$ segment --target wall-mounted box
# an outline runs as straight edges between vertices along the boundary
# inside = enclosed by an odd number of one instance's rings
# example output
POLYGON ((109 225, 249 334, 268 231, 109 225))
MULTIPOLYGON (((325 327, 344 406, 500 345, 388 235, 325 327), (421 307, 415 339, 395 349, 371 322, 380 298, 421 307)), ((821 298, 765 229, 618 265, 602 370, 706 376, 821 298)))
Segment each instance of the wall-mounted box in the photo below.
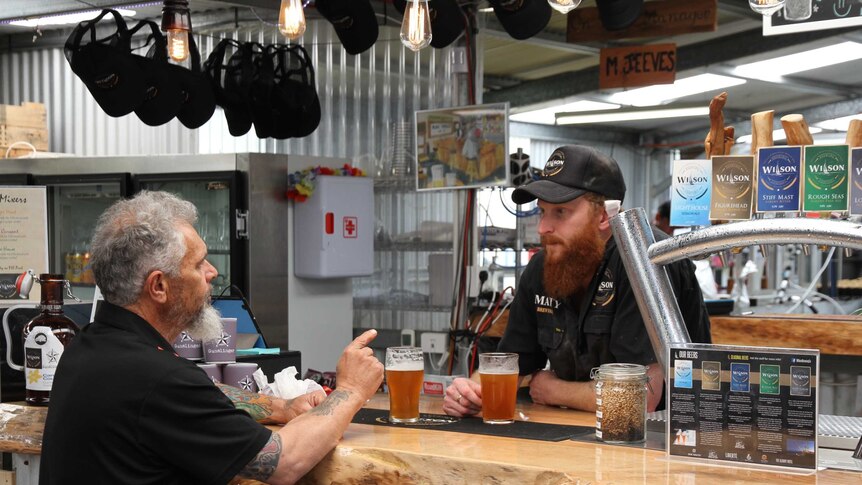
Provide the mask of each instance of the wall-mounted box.
POLYGON ((365 177, 317 176, 314 192, 306 201, 294 203, 294 273, 297 277, 312 278, 331 278, 365 276, 373 273, 374 265, 373 242, 374 221, 373 198, 373 179, 365 177))

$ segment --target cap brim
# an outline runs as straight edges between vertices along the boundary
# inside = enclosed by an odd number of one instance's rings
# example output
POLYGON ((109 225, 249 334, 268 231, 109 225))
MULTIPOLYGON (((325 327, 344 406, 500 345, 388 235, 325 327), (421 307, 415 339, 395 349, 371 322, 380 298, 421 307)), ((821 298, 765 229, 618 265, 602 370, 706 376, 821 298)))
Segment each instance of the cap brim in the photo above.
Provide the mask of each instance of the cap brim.
POLYGON ((508 11, 502 7, 494 6, 494 11, 498 20, 511 37, 517 40, 524 40, 535 36, 545 28, 550 20, 552 15, 552 9, 546 0, 530 0, 525 2, 520 10, 513 12, 508 11))
POLYGON ((511 197, 513 201, 518 204, 524 204, 537 199, 552 203, 562 203, 570 201, 582 195, 587 192, 586 190, 573 188, 547 180, 536 180, 514 190, 511 197))

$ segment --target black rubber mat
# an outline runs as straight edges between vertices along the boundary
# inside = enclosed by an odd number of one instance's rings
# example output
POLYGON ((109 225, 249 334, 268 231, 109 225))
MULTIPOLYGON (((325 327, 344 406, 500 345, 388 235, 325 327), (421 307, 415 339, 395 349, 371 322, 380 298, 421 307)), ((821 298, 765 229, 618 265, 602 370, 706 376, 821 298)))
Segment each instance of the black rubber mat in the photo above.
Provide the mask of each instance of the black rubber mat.
POLYGON ((354 417, 352 422, 358 424, 379 425, 397 427, 446 431, 546 441, 563 441, 574 437, 592 434, 594 440, 595 431, 592 427, 560 425, 525 421, 516 421, 510 424, 484 424, 481 418, 454 418, 446 415, 430 414, 420 414, 420 420, 416 423, 391 423, 388 419, 388 410, 368 409, 361 409, 354 417))

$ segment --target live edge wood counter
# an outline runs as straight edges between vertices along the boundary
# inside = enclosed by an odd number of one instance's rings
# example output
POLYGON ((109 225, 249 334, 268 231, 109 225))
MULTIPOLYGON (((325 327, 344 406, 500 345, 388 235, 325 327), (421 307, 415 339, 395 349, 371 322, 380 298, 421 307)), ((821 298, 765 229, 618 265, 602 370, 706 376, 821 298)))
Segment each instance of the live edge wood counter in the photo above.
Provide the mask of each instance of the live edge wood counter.
MULTIPOLYGON (((555 485, 570 484, 707 485, 723 483, 761 485, 778 482, 783 485, 807 484, 830 485, 862 484, 862 474, 825 469, 808 476, 717 466, 698 465, 668 461, 663 452, 627 447, 573 441, 549 442, 393 427, 351 424, 337 447, 299 483, 306 484, 440 484, 518 484, 555 485)), ((0 452, 37 455, 40 451, 46 409, 7 403, 0 405, 0 452)), ((594 414, 519 403, 519 410, 532 421, 587 426, 594 426, 594 414)), ((440 413, 441 399, 422 397, 421 413, 440 413)), ((388 409, 387 395, 376 395, 367 407, 388 409)), ((258 482, 238 480, 233 483, 249 484, 258 482)))

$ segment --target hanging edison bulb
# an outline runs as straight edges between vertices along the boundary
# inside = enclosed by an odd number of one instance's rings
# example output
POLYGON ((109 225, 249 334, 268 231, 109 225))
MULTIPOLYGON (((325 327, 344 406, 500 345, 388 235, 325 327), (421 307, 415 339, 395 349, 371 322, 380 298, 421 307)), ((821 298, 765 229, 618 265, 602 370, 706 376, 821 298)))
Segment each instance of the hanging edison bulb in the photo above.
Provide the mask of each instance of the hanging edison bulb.
POLYGON ((400 39, 405 46, 414 51, 418 51, 430 44, 432 37, 430 17, 427 0, 407 0, 400 33, 400 39))
POLYGON ((563 14, 566 14, 576 8, 580 5, 582 0, 547 0, 550 6, 555 10, 563 14))
POLYGON ((188 6, 188 0, 165 0, 163 6, 161 24, 161 30, 167 32, 167 46, 168 54, 173 61, 181 62, 188 58, 189 54, 189 32, 191 28, 190 12, 188 6))
POLYGON ((303 9, 302 0, 282 0, 280 8, 278 27, 281 33, 289 39, 294 40, 302 36, 306 29, 306 21, 303 9))

